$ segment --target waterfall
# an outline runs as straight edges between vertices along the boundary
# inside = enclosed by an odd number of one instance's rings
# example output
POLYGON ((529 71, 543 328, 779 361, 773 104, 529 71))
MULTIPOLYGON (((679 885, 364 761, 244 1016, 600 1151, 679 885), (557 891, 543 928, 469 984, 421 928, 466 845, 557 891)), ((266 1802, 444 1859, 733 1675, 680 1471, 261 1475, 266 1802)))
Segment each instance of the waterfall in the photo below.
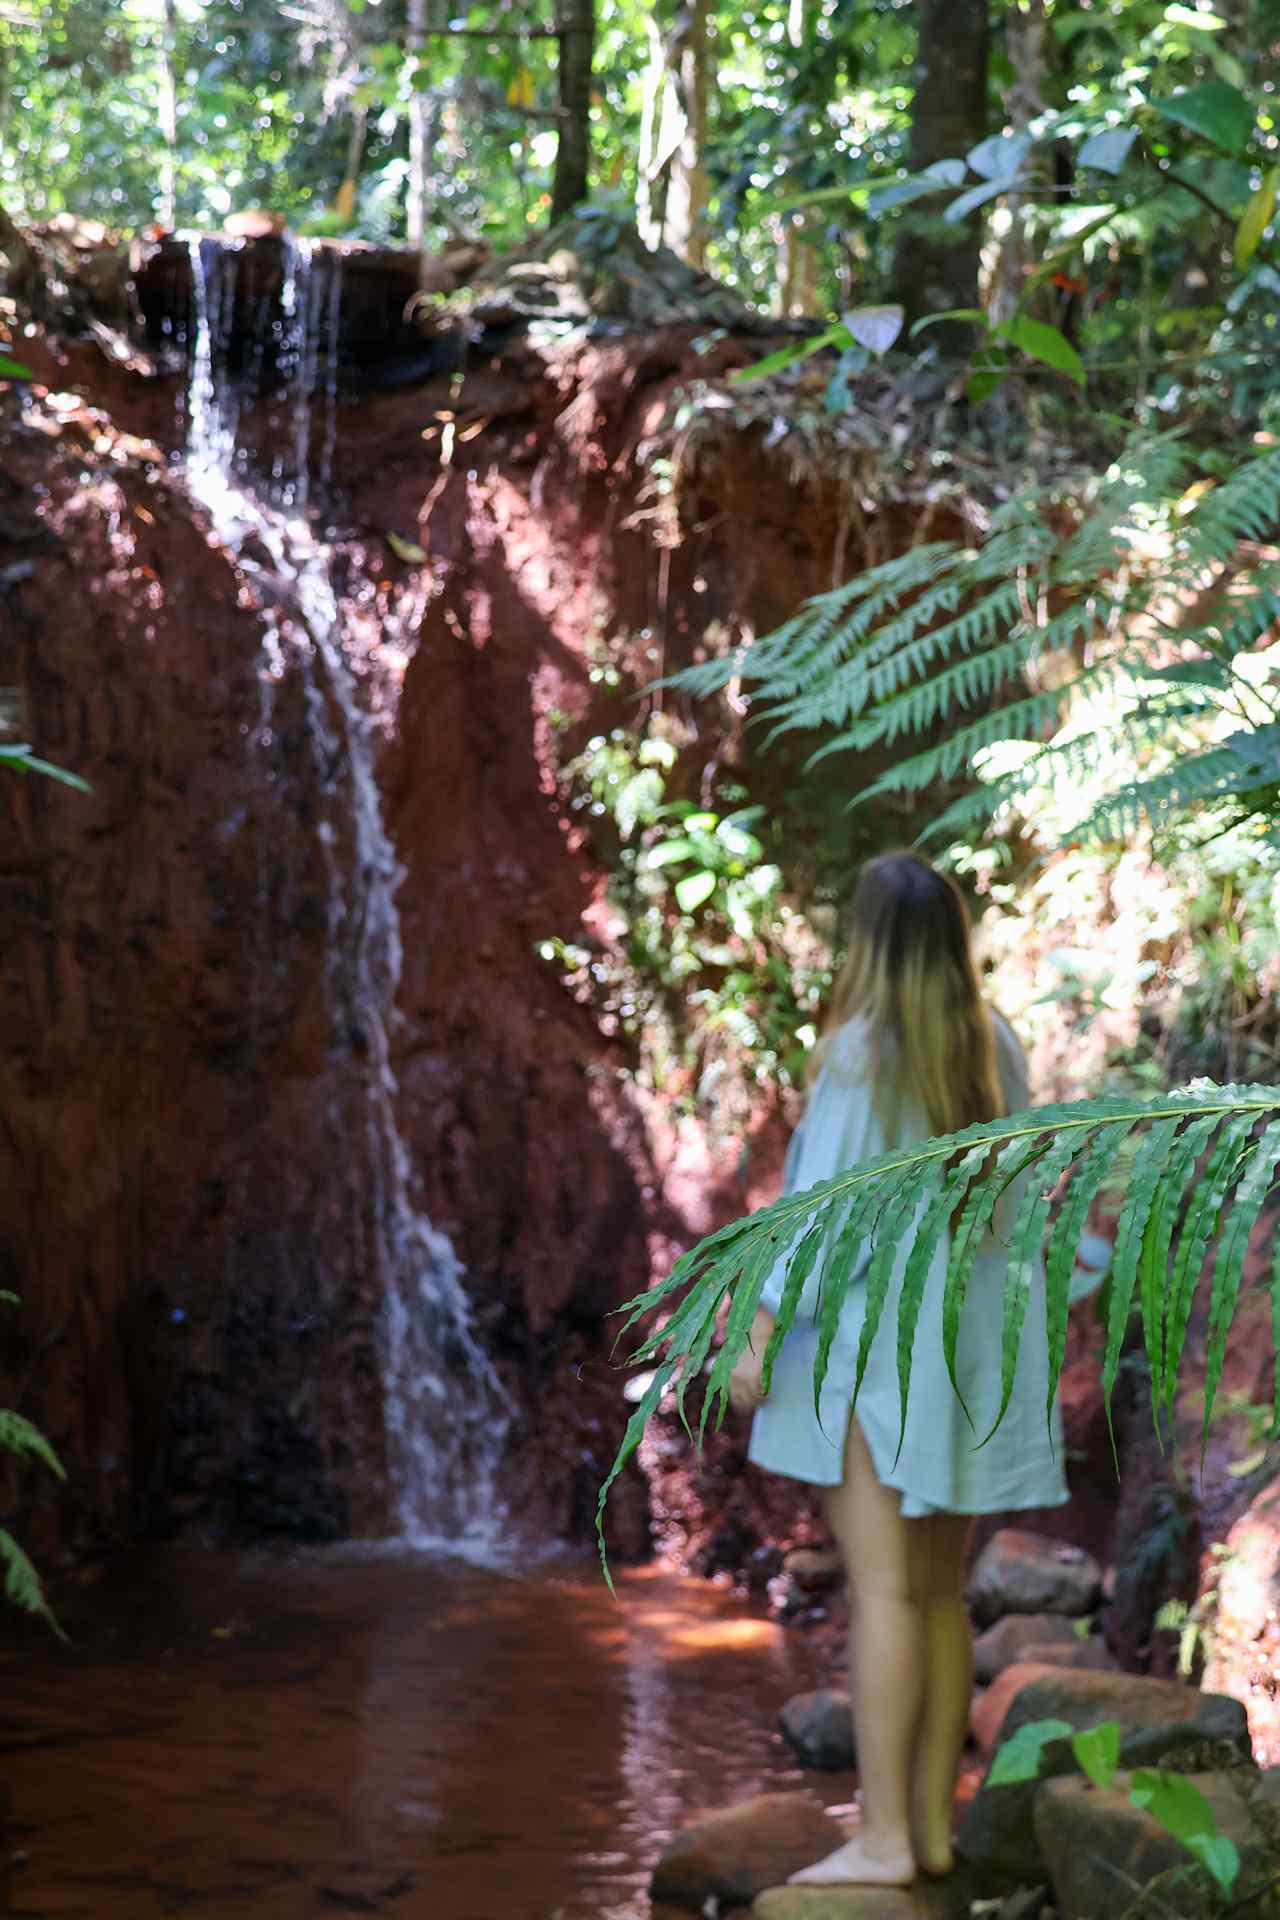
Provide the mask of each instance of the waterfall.
POLYGON ((287 511, 258 497, 237 465, 237 398, 228 367, 237 255, 218 241, 190 238, 192 300, 185 470, 189 489, 245 572, 284 585, 300 634, 269 638, 260 666, 263 700, 258 740, 270 739, 273 701, 287 668, 301 675, 317 791, 322 797, 314 828, 327 881, 327 990, 335 1031, 358 1030, 368 1070, 364 1117, 372 1178, 385 1417, 398 1532, 409 1543, 488 1551, 498 1530, 496 1471, 503 1435, 497 1379, 475 1336, 460 1265, 448 1240, 413 1204, 409 1155, 397 1123, 390 1039, 403 960, 396 894, 402 875, 382 817, 370 723, 360 704, 344 647, 342 614, 330 580, 330 551, 299 511, 308 498, 313 403, 323 361, 323 395, 327 409, 322 460, 331 458, 336 398, 340 280, 336 263, 322 275, 312 248, 298 241, 286 246, 278 359, 290 392, 294 470, 281 494, 287 511))

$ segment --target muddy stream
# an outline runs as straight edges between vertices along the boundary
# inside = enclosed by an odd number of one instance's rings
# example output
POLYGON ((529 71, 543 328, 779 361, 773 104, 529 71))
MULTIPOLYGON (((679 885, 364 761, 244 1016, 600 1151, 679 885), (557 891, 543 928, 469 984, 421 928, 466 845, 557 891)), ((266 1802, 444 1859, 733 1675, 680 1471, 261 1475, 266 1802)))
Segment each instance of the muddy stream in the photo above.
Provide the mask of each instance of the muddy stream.
POLYGON ((228 1557, 168 1550, 139 1557, 118 1575, 77 1597, 66 1646, 29 1636, 0 1654, 0 1778, 10 1798, 8 1913, 68 1920, 142 1920, 183 1913, 235 1920, 304 1920, 345 1913, 385 1913, 399 1920, 639 1920, 648 1914, 647 1877, 666 1837, 691 1814, 771 1787, 814 1785, 830 1805, 850 1801, 851 1776, 797 1774, 773 1728, 777 1708, 789 1694, 831 1679, 831 1653, 701 1583, 652 1570, 622 1573, 615 1603, 589 1563, 556 1561, 519 1574, 379 1551, 301 1551, 228 1557))

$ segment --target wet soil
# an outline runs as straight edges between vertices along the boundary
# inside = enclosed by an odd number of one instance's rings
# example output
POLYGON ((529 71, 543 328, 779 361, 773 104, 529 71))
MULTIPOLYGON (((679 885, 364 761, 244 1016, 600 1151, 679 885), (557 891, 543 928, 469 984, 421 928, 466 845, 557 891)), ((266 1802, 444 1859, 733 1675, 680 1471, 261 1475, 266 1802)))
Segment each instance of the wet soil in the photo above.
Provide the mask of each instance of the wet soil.
POLYGON ((394 1920, 642 1920, 650 1870, 667 1836, 695 1813, 771 1787, 809 1785, 833 1805, 852 1799, 852 1776, 798 1774, 773 1728, 777 1707, 791 1693, 832 1679, 832 1653, 701 1582, 650 1570, 620 1573, 615 1603, 590 1564, 562 1561, 515 1573, 368 1550, 300 1550, 233 1557, 170 1549, 148 1555, 62 1605, 67 1645, 23 1631, 0 1651, 0 1806, 9 1797, 0 1911, 47 1920, 144 1920, 177 1913, 240 1920, 330 1920, 337 1914, 387 1913, 394 1920))

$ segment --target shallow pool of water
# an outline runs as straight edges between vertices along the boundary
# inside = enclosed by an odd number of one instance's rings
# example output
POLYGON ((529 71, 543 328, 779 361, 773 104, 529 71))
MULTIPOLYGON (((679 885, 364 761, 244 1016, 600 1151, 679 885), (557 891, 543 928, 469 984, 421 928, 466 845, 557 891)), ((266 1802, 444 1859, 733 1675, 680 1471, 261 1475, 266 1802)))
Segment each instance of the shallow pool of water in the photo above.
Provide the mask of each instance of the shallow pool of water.
POLYGON ((0 1776, 11 1793, 9 1912, 64 1920, 138 1920, 179 1913, 252 1920, 383 1912, 396 1920, 642 1920, 650 1869, 667 1836, 696 1812, 769 1788, 815 1784, 829 1805, 852 1797, 849 1776, 801 1776, 774 1733, 776 1709, 790 1693, 830 1680, 830 1654, 700 1583, 651 1570, 622 1574, 615 1603, 589 1565, 553 1563, 519 1574, 387 1553, 305 1552, 218 1557, 181 1551, 143 1557, 77 1602, 65 1648, 29 1636, 0 1655, 0 1776))

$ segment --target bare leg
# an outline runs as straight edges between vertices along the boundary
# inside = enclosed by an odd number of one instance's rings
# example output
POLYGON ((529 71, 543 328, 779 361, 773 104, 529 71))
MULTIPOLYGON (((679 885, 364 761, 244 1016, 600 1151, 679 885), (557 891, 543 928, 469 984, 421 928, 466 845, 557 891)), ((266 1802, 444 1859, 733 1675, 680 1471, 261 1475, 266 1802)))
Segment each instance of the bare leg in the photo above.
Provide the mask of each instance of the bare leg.
POLYGON ((845 1483, 828 1495, 828 1516, 850 1572, 855 1619, 851 1636, 851 1680, 863 1815, 859 1834, 833 1855, 792 1877, 798 1882, 906 1885, 914 1879, 917 1865, 911 1835, 913 1767, 925 1680, 924 1613, 915 1593, 911 1529, 922 1523, 902 1520, 899 1495, 877 1482, 865 1439, 854 1422, 847 1441, 845 1483))
POLYGON ((956 1779, 967 1728, 972 1688, 972 1637, 962 1591, 971 1521, 963 1517, 938 1515, 906 1525, 927 1529, 929 1554, 926 1570, 928 1597, 923 1604, 923 1643, 927 1675, 912 1772, 912 1830, 918 1864, 926 1873, 947 1873, 953 1864, 952 1817, 956 1779))

